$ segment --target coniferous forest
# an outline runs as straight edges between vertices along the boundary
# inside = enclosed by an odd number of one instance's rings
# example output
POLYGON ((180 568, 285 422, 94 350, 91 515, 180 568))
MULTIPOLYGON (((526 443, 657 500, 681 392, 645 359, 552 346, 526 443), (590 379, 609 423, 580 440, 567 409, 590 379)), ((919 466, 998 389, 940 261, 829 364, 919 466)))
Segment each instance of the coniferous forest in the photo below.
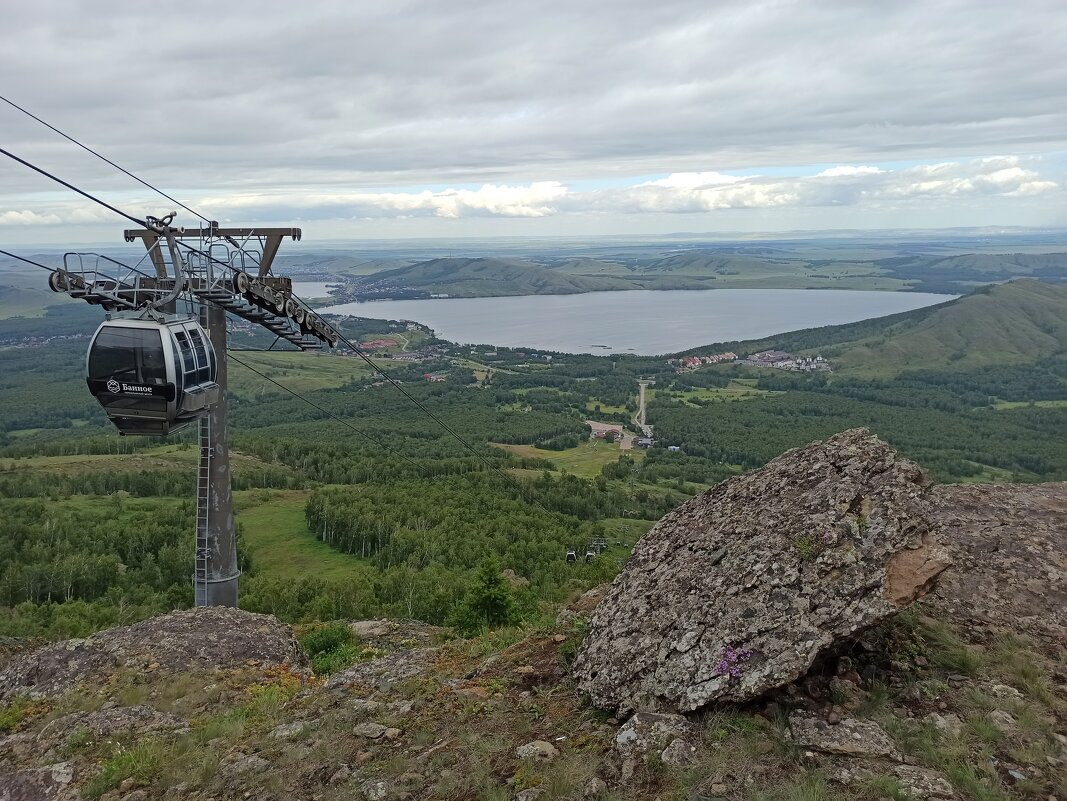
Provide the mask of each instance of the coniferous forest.
MULTIPOLYGON (((1067 480, 1067 351, 1062 330, 1051 327, 1044 348, 1023 354, 968 350, 962 312, 980 294, 949 305, 858 324, 788 334, 754 343, 712 344, 697 353, 787 348, 802 355, 826 354, 844 367, 829 373, 798 373, 728 364, 678 370, 663 357, 560 355, 534 362, 523 352, 430 342, 434 360, 416 366, 383 359, 379 365, 475 450, 473 454, 388 383, 341 355, 236 353, 300 398, 231 362, 230 421, 243 607, 295 622, 384 616, 413 618, 470 631, 489 622, 481 612, 486 597, 504 593, 495 611, 509 622, 540 619, 553 605, 614 575, 636 539, 677 503, 732 475, 759 466, 784 451, 848 428, 867 426, 942 482, 1067 480), (649 382, 647 420, 654 428, 654 446, 621 451, 617 443, 591 440, 586 420, 634 426, 639 380, 649 382), (941 340, 946 318, 963 356, 923 356, 923 337, 941 340), (503 590, 486 578, 503 569, 510 578, 503 590), (583 557, 594 541, 606 548, 588 561, 583 557), (907 342, 908 366, 893 348, 907 342), (445 380, 423 380, 432 371, 445 380)), ((68 637, 190 605, 196 447, 189 433, 162 441, 117 437, 86 390, 81 372, 89 320, 42 345, 32 338, 53 324, 49 317, 0 321, 0 394, 0 635, 68 637)), ((1000 309, 1029 288, 998 287, 1000 309)), ((373 321, 353 321, 351 336, 375 336, 373 321)), ((1062 289, 1051 287, 1041 293, 1062 312, 1062 289)))

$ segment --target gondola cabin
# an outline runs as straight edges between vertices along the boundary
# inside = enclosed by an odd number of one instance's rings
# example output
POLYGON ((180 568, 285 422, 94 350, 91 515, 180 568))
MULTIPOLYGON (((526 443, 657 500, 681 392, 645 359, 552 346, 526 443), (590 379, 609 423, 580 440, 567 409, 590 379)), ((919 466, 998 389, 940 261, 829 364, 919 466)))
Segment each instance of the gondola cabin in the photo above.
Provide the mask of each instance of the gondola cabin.
POLYGON ((107 320, 101 324, 93 336, 87 355, 87 383, 90 391, 99 402, 112 422, 123 435, 162 436, 179 430, 200 418, 219 397, 216 355, 204 329, 193 318, 179 317, 162 320, 125 318, 107 320))

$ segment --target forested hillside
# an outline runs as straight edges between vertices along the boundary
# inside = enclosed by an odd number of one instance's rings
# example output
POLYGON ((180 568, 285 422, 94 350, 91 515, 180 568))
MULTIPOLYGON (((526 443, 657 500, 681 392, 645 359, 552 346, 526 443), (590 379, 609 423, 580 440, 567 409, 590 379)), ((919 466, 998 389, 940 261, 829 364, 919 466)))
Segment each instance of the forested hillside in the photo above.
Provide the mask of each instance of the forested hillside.
MULTIPOLYGON (((1024 281, 979 292, 940 306, 862 323, 782 335, 757 342, 719 344, 743 355, 771 347, 830 357, 835 372, 810 374, 724 364, 677 371, 662 358, 557 354, 533 363, 525 352, 497 348, 488 356, 438 343, 433 361, 416 365, 381 359, 380 365, 475 449, 476 457, 358 361, 332 354, 235 353, 231 369, 231 437, 244 607, 296 621, 397 615, 462 626, 483 558, 492 554, 515 577, 509 615, 533 621, 559 601, 611 575, 637 537, 677 502, 722 479, 760 465, 788 449, 848 428, 865 425, 943 481, 1035 481, 1067 478, 1067 362, 1063 322, 1067 317, 1065 288, 1024 281), (632 427, 641 377, 651 380, 647 414, 656 434, 653 448, 622 451, 618 443, 588 439, 587 419, 632 427), (591 561, 568 565, 564 555, 603 539, 608 550, 591 561), (245 362, 304 397, 296 397, 243 367, 245 362), (439 383, 423 380, 433 370, 447 378, 439 383)), ((85 390, 81 370, 94 310, 75 307, 83 315, 0 321, 0 335, 23 343, 0 351, 0 542, 0 634, 77 635, 191 603, 192 496, 196 449, 187 435, 168 443, 117 437, 85 390)), ((381 336, 395 330, 388 321, 340 321, 352 336, 381 336)))
POLYGON ((649 289, 653 290, 763 288, 859 289, 963 294, 979 286, 1023 277, 1062 283, 1067 279, 1067 253, 977 253, 947 256, 921 253, 883 258, 841 253, 830 258, 813 257, 789 248, 739 249, 710 245, 687 245, 676 247, 650 247, 648 254, 637 248, 622 248, 598 258, 548 253, 516 257, 431 258, 373 272, 362 262, 338 297, 398 297, 437 294, 465 297, 576 293, 595 291, 649 289))

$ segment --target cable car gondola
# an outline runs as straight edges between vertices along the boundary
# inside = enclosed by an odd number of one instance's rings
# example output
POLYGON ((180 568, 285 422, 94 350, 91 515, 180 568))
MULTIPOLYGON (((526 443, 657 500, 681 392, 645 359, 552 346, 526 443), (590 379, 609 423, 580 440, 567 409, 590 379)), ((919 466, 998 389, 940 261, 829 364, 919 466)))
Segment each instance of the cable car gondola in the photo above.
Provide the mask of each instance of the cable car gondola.
POLYGON ((86 363, 88 388, 104 409, 109 418, 123 435, 161 436, 180 430, 202 416, 219 398, 216 355, 205 331, 197 321, 188 317, 166 317, 159 319, 120 318, 107 320, 100 325, 90 343, 86 363))

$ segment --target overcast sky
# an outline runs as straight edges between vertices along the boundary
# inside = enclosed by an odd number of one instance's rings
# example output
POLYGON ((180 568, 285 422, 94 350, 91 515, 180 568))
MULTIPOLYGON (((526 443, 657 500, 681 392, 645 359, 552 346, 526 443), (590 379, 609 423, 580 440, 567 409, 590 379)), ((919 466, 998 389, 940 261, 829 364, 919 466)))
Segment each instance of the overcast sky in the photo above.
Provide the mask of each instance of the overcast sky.
MULTIPOLYGON (((860 0, 784 2, 750 0, 474 1, 187 2, 171 6, 36 0, 6 3, 0 53, 0 92, 206 215, 233 224, 301 225, 308 240, 420 236, 558 235, 966 226, 1067 226, 1067 4, 1062 0, 860 0)), ((5 158, 0 162, 0 244, 113 241, 125 223, 5 158)), ((0 102, 1 146, 140 216, 165 213, 172 205, 0 102)))

